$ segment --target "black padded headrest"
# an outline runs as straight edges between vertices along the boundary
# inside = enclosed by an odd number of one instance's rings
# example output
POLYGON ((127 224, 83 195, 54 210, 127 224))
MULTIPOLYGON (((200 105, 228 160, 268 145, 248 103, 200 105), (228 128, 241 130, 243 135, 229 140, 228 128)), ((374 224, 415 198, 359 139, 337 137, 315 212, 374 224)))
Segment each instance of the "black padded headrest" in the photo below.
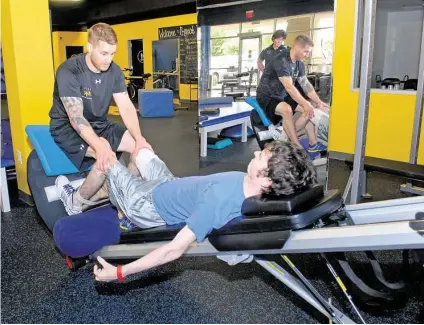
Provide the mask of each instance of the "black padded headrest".
POLYGON ((271 197, 263 195, 254 196, 244 200, 242 207, 242 215, 249 218, 262 217, 266 215, 284 215, 302 212, 310 208, 315 205, 317 201, 321 199, 324 195, 324 189, 322 185, 316 185, 302 192, 286 196, 276 197, 271 197))

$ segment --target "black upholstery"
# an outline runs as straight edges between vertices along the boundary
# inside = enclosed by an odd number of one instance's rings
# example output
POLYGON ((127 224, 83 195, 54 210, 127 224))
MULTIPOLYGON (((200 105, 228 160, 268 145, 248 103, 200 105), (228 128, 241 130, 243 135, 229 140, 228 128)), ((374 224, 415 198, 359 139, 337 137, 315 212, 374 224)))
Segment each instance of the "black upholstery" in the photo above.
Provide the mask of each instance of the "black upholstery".
MULTIPOLYGON (((416 165, 403 162, 394 161, 390 160, 371 157, 365 157, 364 162, 364 166, 365 170, 370 171, 376 171, 399 176, 412 179, 423 181, 424 179, 424 166, 416 165)), ((352 155, 344 162, 353 170, 354 155, 352 155)))
POLYGON ((246 199, 242 206, 242 214, 248 218, 257 218, 266 215, 294 214, 295 212, 299 213, 307 210, 315 205, 317 201, 321 199, 324 195, 324 189, 322 185, 316 185, 303 192, 281 197, 256 196, 246 199))
MULTIPOLYGON (((234 239, 240 247, 240 237, 250 247, 262 247, 265 241, 267 247, 273 244, 268 241, 273 237, 271 233, 304 228, 314 223, 319 219, 328 217, 342 206, 342 200, 341 193, 335 189, 324 193, 314 205, 308 209, 294 214, 283 214, 263 215, 262 217, 250 218, 241 217, 234 220, 222 228, 217 230, 213 230, 208 237, 211 243, 215 243, 215 247, 221 243, 220 238, 229 245, 233 242, 230 237, 234 239), (258 236, 264 240, 258 240, 258 236)), ((164 226, 142 230, 137 230, 130 232, 122 233, 121 238, 121 243, 140 243, 172 240, 180 229, 184 228, 184 224, 173 226, 164 226)), ((274 245, 282 245, 281 239, 276 241, 274 245)))

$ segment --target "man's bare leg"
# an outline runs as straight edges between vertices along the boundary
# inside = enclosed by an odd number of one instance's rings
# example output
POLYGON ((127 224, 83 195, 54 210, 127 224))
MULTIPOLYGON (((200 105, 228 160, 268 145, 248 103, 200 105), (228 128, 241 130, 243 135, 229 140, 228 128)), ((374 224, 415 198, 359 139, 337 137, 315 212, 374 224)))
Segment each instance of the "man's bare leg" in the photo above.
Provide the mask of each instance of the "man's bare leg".
POLYGON ((310 118, 304 113, 304 111, 301 106, 296 107, 296 111, 303 113, 302 114, 297 120, 295 124, 296 128, 296 132, 304 128, 308 136, 310 146, 311 145, 315 145, 318 141, 316 136, 316 132, 314 124, 310 122, 310 118))
MULTIPOLYGON (((119 152, 127 152, 131 154, 132 154, 135 149, 135 141, 127 129, 124 134, 120 143, 117 150, 119 152)), ((136 176, 140 176, 139 170, 135 164, 131 159, 127 167, 131 173, 132 174, 136 176)))
POLYGON ((288 104, 284 102, 280 102, 277 106, 275 112, 278 116, 279 115, 283 117, 283 128, 285 132, 292 142, 299 146, 303 148, 299 141, 298 137, 297 136, 296 129, 294 121, 292 108, 288 104))
MULTIPOLYGON (((84 182, 78 190, 75 196, 75 204, 81 206, 88 201, 96 202, 104 199, 108 198, 108 193, 107 188, 101 188, 105 183, 106 175, 101 172, 96 166, 95 164, 84 182)), ((135 147, 135 142, 127 130, 124 134, 120 144, 117 151, 132 153, 135 147)), ((136 166, 133 162, 129 162, 128 168, 132 174, 136 176, 141 176, 136 166)), ((87 150, 86 155, 88 157, 95 158, 95 152, 90 146, 87 150)), ((103 141, 107 142, 107 140, 102 138, 103 141)))
POLYGON ((84 182, 77 190, 73 198, 73 202, 74 206, 83 210, 87 208, 91 205, 100 200, 105 199, 108 197, 107 191, 101 190, 106 180, 106 176, 98 167, 96 162, 92 168, 84 182))

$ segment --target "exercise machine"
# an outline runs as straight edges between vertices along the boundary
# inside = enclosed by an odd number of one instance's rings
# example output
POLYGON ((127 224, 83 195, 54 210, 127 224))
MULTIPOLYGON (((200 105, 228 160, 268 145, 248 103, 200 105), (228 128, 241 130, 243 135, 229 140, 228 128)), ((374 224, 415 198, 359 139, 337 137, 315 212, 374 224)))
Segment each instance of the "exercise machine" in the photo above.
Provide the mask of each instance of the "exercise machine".
POLYGON ((408 179, 406 184, 401 186, 400 190, 414 194, 423 195, 424 191, 422 184, 424 184, 424 166, 417 165, 417 154, 419 147, 419 137, 421 130, 423 107, 424 83, 424 25, 422 32, 420 62, 418 75, 420 76, 418 82, 415 112, 409 163, 396 162, 388 160, 365 156, 370 93, 374 46, 375 26, 376 0, 366 0, 364 8, 364 29, 362 53, 361 58, 360 89, 357 127, 356 132, 355 155, 347 159, 346 163, 352 167, 352 171, 345 189, 344 196, 345 201, 354 204, 360 202, 362 198, 371 198, 370 194, 366 192, 367 175, 367 171, 378 171, 403 177, 408 179))
MULTIPOLYGON (((140 76, 131 76, 133 75, 124 78, 128 81, 127 86, 127 91, 129 96, 132 101, 136 101, 137 99, 138 90, 141 89, 145 89, 145 85, 147 80, 151 77, 151 73, 145 73, 147 74, 143 74, 140 76)), ((133 70, 128 68, 126 68, 122 70, 125 71, 129 71, 130 73, 131 74, 133 70)))
MULTIPOLYGON (((215 256, 231 265, 242 263, 255 262, 262 266, 332 321, 339 323, 351 323, 351 319, 338 310, 319 294, 293 264, 286 254, 318 253, 327 258, 328 254, 355 251, 394 250, 418 250, 424 248, 424 196, 388 201, 345 206, 340 190, 325 191, 322 185, 317 185, 301 193, 281 198, 253 197, 246 199, 242 208, 242 216, 233 220, 223 228, 213 231, 203 243, 195 243, 186 251, 185 256, 215 256), (285 262, 296 275, 292 276, 274 261, 267 260, 264 255, 282 255, 285 262)), ((63 206, 52 187, 57 176, 64 174, 76 185, 81 184, 86 176, 86 171, 78 171, 55 143, 49 132, 48 124, 44 126, 27 126, 26 131, 35 149, 28 158, 28 183, 39 214, 51 231, 67 219, 63 206)), ((67 257, 68 266, 75 270, 89 262, 94 262, 98 255, 108 260, 132 259, 140 257, 171 240, 184 225, 160 227, 123 233, 116 227, 119 240, 103 247, 99 247, 82 258, 67 257)), ((388 283, 377 270, 376 275, 378 282, 386 287, 389 292, 381 292, 374 288, 358 286, 360 290, 372 298, 378 299, 383 303, 392 299, 403 287, 398 283, 388 283)), ((101 214, 103 218, 113 218, 117 220, 117 212, 107 202, 105 205, 82 213, 101 214)), ((347 268, 342 268, 348 280, 354 285, 362 283, 347 263, 347 268)), ((325 261, 332 275, 334 270, 330 263, 325 261)), ((343 259, 339 258, 338 263, 345 266, 343 259)), ((345 291, 343 284, 342 291, 349 297, 345 291)))

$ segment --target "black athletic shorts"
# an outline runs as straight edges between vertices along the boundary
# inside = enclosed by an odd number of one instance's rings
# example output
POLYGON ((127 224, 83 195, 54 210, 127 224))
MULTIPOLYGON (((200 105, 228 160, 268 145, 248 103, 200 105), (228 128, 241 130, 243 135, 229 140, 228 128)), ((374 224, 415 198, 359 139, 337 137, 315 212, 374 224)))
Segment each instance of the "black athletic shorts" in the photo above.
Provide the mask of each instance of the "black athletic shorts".
MULTIPOLYGON (((89 166, 93 164, 95 160, 93 158, 85 157, 87 150, 89 146, 72 127, 69 123, 60 127, 57 127, 54 122, 51 122, 50 131, 57 145, 64 151, 67 156, 80 171, 86 170, 89 166)), ((116 152, 121 142, 123 136, 127 128, 107 120, 104 121, 99 121, 91 122, 90 124, 94 131, 98 136, 106 139, 109 143, 113 151, 116 152)))
POLYGON ((270 119, 271 123, 275 125, 276 124, 281 120, 281 116, 276 114, 275 113, 276 108, 279 103, 284 102, 288 104, 292 109, 293 113, 294 114, 298 104, 296 101, 289 96, 286 96, 283 100, 272 98, 270 100, 266 106, 264 108, 263 106, 259 101, 259 103, 264 110, 266 115, 270 119))

